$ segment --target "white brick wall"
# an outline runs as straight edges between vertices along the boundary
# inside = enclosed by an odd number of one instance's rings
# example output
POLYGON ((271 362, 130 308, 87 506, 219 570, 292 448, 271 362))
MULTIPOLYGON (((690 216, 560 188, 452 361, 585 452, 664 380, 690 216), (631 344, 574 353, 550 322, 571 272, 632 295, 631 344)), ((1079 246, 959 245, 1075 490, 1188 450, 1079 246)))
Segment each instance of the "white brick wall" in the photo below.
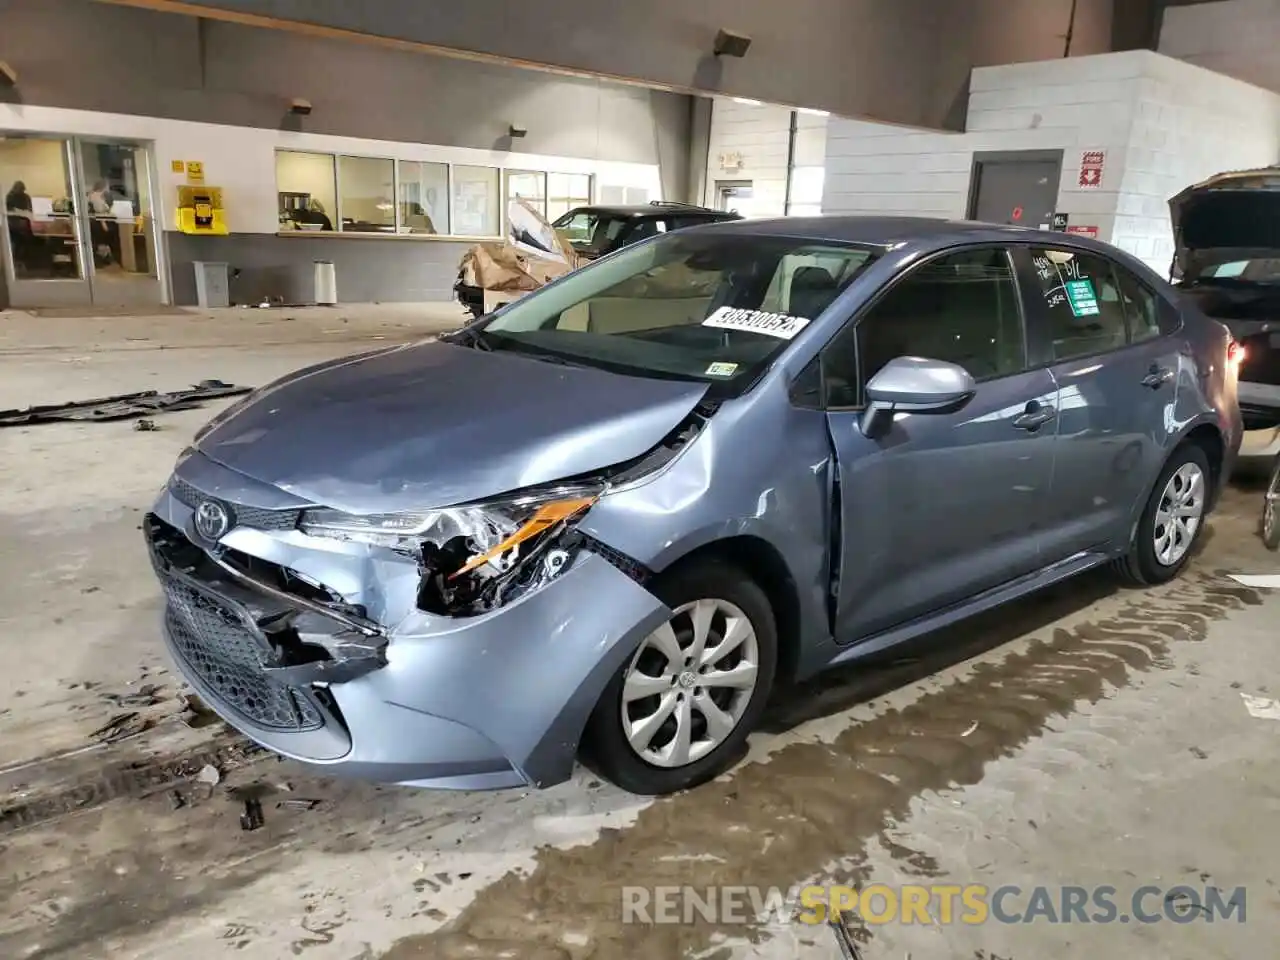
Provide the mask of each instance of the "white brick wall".
MULTIPOLYGON (((773 105, 745 103, 729 99, 718 99, 713 102, 707 177, 704 203, 715 204, 717 181, 752 181, 754 194, 749 208, 744 206, 742 213, 758 217, 777 217, 785 214, 790 109, 773 105), (744 162, 742 169, 723 170, 719 158, 726 153, 740 154, 744 162)), ((794 164, 805 171, 801 186, 821 181, 821 169, 825 161, 827 117, 800 111, 798 115, 794 164)), ((792 195, 795 204, 810 203, 816 210, 821 201, 821 187, 809 196, 792 195)))
POLYGON ((1069 213, 1072 223, 1096 225, 1104 238, 1111 230, 1119 184, 1116 169, 1122 162, 1135 99, 1135 83, 1142 71, 1143 51, 975 69, 972 75, 967 128, 964 133, 943 133, 833 118, 828 127, 827 182, 823 212, 891 214, 963 218, 966 212, 974 152, 1061 149, 1065 152, 1057 211, 1069 213), (1078 185, 1080 152, 1101 149, 1107 154, 1101 188, 1081 189, 1078 185))
POLYGON ((833 118, 828 125, 824 213, 965 217, 974 152, 1063 149, 1064 157, 1057 210, 1069 214, 1072 225, 1097 225, 1100 239, 1113 241, 1164 272, 1172 254, 1166 202, 1180 188, 1221 169, 1268 164, 1280 160, 1280 143, 1277 139, 1280 98, 1244 83, 1145 50, 973 70, 967 128, 964 133, 945 133, 833 118), (1080 188, 1078 181, 1081 153, 1096 150, 1105 151, 1104 177, 1099 188, 1080 188))
POLYGON ((1137 88, 1136 107, 1111 240, 1162 272, 1168 271, 1174 253, 1167 201, 1182 189, 1213 174, 1227 170, 1252 168, 1280 162, 1280 95, 1175 59, 1151 54, 1137 88))
POLYGON ((1280 0, 1220 0, 1211 3, 1165 8, 1158 47, 1159 52, 1280 93, 1280 0))

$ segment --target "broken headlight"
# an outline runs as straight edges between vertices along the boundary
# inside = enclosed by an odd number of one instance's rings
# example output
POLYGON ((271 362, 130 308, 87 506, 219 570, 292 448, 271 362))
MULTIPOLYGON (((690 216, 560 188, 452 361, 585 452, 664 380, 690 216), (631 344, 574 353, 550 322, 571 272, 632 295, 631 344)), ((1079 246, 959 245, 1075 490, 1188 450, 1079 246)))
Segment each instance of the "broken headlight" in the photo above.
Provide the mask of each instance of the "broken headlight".
POLYGON ((324 508, 303 511, 298 527, 306 534, 385 547, 417 557, 422 574, 418 605, 429 612, 457 615, 480 613, 492 609, 560 575, 572 559, 568 551, 557 546, 563 533, 597 501, 602 489, 596 486, 576 486, 519 495, 482 503, 421 512, 369 515, 355 515, 324 508))

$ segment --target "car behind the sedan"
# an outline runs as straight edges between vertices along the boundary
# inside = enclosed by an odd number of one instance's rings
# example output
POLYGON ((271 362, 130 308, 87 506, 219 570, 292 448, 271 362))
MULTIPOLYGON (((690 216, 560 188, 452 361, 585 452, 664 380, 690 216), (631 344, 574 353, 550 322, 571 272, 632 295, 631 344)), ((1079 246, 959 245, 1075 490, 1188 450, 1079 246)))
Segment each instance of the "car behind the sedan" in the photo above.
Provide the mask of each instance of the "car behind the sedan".
POLYGON ((772 691, 1108 562, 1135 583, 1165 582, 1186 565, 1241 442, 1229 332, 1187 305, 1141 263, 1097 242, 1014 228, 903 219, 747 221, 671 233, 610 255, 441 340, 391 348, 308 368, 258 391, 201 430, 144 525, 165 598, 164 636, 181 673, 225 720, 267 748, 339 774, 437 787, 481 788, 556 784, 583 758, 627 790, 653 795, 690 787, 733 765, 772 691))

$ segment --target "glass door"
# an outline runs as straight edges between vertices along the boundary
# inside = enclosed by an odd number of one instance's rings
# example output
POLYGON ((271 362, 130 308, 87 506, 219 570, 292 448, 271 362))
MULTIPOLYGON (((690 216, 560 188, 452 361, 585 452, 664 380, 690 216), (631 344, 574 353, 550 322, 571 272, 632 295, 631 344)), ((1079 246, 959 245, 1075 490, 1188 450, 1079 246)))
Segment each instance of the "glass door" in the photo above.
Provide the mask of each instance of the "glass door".
POLYGON ((77 191, 73 187, 73 159, 71 140, 22 136, 0 136, 0 192, 3 196, 3 229, 0 233, 0 250, 9 302, 12 307, 81 305, 91 303, 91 283, 86 265, 84 225, 77 191))
POLYGON ((91 279, 93 303, 99 306, 149 305, 163 303, 163 296, 157 260, 156 232, 152 206, 150 152, 145 146, 117 142, 77 139, 75 143, 76 178, 79 182, 84 214, 82 229, 87 239, 86 258, 91 279))

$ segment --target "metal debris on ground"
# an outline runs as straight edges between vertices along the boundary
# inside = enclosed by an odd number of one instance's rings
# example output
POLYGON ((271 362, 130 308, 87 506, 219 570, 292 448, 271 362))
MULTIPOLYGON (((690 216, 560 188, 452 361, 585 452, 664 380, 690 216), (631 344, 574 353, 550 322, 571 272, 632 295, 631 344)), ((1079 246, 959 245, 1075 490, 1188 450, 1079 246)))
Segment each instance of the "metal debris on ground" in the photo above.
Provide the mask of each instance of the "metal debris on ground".
POLYGON ((103 699, 118 707, 145 706, 152 706, 158 704, 162 699, 159 695, 162 688, 157 684, 145 684, 137 690, 128 694, 108 693, 99 694, 103 699))
POLYGON ((243 831, 252 831, 264 826, 265 820, 261 801, 255 797, 244 799, 244 812, 240 817, 240 826, 243 831))
POLYGON ((115 421, 136 417, 141 414, 177 411, 197 408, 205 401, 242 395, 251 392, 253 388, 230 384, 220 380, 204 380, 189 389, 163 393, 153 390, 61 404, 46 405, 0 411, 0 427, 29 425, 52 422, 79 421, 115 421))
POLYGON ((140 432, 154 432, 160 429, 154 420, 146 419, 140 419, 134 423, 134 430, 140 432))
POLYGON ((279 801, 275 804, 277 808, 283 808, 307 810, 313 810, 321 804, 323 800, 317 799, 292 798, 279 801))
POLYGON ((111 719, 108 723, 90 734, 90 738, 108 744, 116 743, 140 734, 152 727, 153 721, 149 718, 143 718, 137 711, 118 714, 111 719))
POLYGON ((827 923, 832 929, 840 949, 843 960, 862 960, 862 956, 852 932, 842 913, 837 910, 832 910, 827 923))

